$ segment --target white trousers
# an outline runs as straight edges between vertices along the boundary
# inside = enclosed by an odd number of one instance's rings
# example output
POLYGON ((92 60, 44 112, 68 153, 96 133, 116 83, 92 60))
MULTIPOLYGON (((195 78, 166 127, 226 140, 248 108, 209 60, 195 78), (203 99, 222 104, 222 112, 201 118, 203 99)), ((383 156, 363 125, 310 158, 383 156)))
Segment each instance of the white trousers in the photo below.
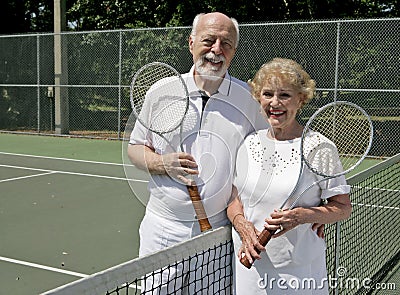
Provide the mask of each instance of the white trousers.
MULTIPOLYGON (((164 269, 159 270, 154 274, 143 279, 142 282, 142 294, 155 294, 159 295, 170 294, 225 294, 221 290, 225 290, 225 285, 230 283, 229 269, 220 270, 216 272, 213 271, 214 263, 207 263, 213 261, 217 258, 226 254, 224 250, 215 251, 210 251, 206 255, 195 257, 187 261, 181 261, 164 269)), ((139 229, 140 241, 139 256, 143 256, 163 249, 201 234, 197 221, 189 222, 184 222, 165 218, 151 211, 147 210, 139 229)), ((226 219, 212 225, 215 228, 228 224, 226 219)), ((229 288, 225 293, 230 294, 229 288)), ((227 257, 226 260, 232 257, 227 257)))

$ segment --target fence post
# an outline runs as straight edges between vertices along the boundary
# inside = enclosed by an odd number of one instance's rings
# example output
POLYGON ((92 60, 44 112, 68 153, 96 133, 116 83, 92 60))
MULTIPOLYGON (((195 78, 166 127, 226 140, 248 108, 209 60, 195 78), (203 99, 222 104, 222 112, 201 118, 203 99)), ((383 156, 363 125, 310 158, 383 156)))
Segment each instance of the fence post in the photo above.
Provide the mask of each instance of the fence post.
POLYGON ((122 69, 122 31, 119 31, 119 69, 118 88, 118 130, 117 128, 118 134, 118 140, 122 137, 120 136, 121 132, 121 97, 122 69))
MULTIPOLYGON (((340 43, 340 22, 337 22, 337 28, 336 49, 336 53, 335 70, 334 101, 337 101, 338 84, 339 66, 340 43)), ((340 267, 339 262, 340 264, 340 222, 339 220, 336 224, 335 248, 335 263, 334 276, 336 279, 338 268, 340 267)), ((336 286, 334 290, 334 294, 337 295, 339 294, 338 287, 336 286)))
POLYGON ((41 112, 40 93, 40 39, 39 35, 37 35, 36 40, 36 55, 37 61, 36 59, 37 73, 37 132, 40 133, 40 120, 41 112))
POLYGON ((337 25, 337 29, 336 48, 335 67, 335 72, 334 91, 334 101, 337 101, 338 83, 339 67, 339 63, 340 45, 340 23, 338 20, 337 25))
MULTIPOLYGON (((334 278, 337 278, 337 272, 340 266, 340 225, 340 221, 338 221, 337 223, 336 221, 336 226, 335 245, 335 261, 334 274, 334 278)), ((334 290, 334 294, 337 295, 339 294, 338 285, 339 284, 334 284, 335 288, 334 290)))
POLYGON ((55 87, 54 91, 55 105, 55 134, 69 134, 69 109, 68 88, 65 86, 68 85, 67 43, 67 42, 62 43, 62 38, 61 31, 66 29, 66 21, 65 17, 66 5, 66 0, 54 0, 54 70, 55 78, 54 76, 55 87))

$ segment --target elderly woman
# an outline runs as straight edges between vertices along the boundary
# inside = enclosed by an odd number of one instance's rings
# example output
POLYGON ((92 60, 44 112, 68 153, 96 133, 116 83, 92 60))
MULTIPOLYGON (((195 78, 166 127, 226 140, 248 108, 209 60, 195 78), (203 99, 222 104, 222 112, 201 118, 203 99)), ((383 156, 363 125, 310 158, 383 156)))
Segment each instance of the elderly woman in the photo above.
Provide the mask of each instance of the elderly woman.
MULTIPOLYGON (((232 234, 237 255, 234 265, 234 286, 236 294, 328 294, 328 286, 325 255, 326 245, 321 232, 317 230, 322 224, 332 223, 348 218, 351 212, 351 204, 349 198, 350 187, 346 183, 345 178, 341 177, 315 185, 300 199, 293 210, 277 210, 290 194, 298 180, 300 167, 300 144, 303 126, 296 120, 296 116, 305 104, 313 97, 315 90, 315 83, 299 64, 292 60, 276 58, 261 67, 250 84, 253 96, 257 99, 265 112, 272 129, 261 130, 248 136, 238 152, 234 199, 228 208, 228 216, 234 227, 232 234), (259 243, 257 237, 264 227, 270 230, 278 230, 266 247, 259 243), (239 261, 244 256, 255 265, 249 269, 245 268, 239 261)), ((306 166, 299 182, 300 190, 314 183, 316 177, 306 166)))

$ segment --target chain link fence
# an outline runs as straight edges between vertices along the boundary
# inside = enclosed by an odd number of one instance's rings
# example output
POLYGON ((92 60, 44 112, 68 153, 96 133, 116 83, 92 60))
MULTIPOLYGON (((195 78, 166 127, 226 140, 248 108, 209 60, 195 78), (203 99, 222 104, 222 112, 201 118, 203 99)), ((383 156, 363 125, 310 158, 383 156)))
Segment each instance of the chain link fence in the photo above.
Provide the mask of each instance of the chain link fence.
MULTIPOLYGON (((189 27, 168 28, 80 32, 66 32, 56 36, 61 37, 64 67, 62 72, 63 78, 61 85, 55 85, 55 34, 39 34, 0 36, 0 131, 5 132, 25 132, 45 134, 56 134, 55 115, 58 108, 54 95, 55 86, 62 89, 68 112, 68 131, 69 135, 122 139, 125 125, 130 114, 129 85, 133 74, 144 64, 155 61, 165 62, 186 73, 192 65, 192 57, 188 49, 189 27)), ((317 83, 317 95, 302 113, 300 119, 306 119, 316 108, 335 100, 351 101, 363 107, 372 117, 375 130, 374 143, 370 154, 379 157, 391 156, 400 152, 400 106, 399 102, 400 86, 399 18, 385 19, 315 21, 311 22, 284 22, 240 25, 240 45, 229 71, 232 75, 244 80, 250 79, 262 64, 275 57, 291 58, 303 65, 317 83)))

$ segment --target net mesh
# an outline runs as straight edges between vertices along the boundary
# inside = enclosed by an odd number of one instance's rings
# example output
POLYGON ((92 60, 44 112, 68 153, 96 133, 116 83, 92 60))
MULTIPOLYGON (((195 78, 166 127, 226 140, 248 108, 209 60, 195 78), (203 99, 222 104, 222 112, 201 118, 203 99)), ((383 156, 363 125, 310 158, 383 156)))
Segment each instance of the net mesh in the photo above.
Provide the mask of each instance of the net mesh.
MULTIPOLYGON (((378 283, 398 264, 400 256, 400 236, 398 232, 400 221, 400 154, 395 157, 389 159, 381 169, 373 169, 349 179, 352 189, 351 198, 353 209, 351 217, 340 224, 340 231, 339 256, 339 268, 346 272, 336 274, 340 282, 345 283, 343 287, 347 289, 345 294, 371 294, 378 291, 378 283)), ((400 282, 397 282, 397 287, 400 288, 400 282)), ((385 285, 386 288, 395 286, 385 285)))
MULTIPOLYGON (((329 277, 337 280, 328 280, 331 294, 373 294, 379 291, 377 287, 377 283, 393 280, 386 287, 394 288, 400 286, 400 281, 394 281, 400 277, 391 275, 398 265, 400 256, 398 228, 400 221, 400 154, 347 179, 352 187, 351 199, 354 207, 350 218, 337 224, 327 225, 326 230, 327 254, 327 265, 329 277)), ((135 259, 112 268, 45 293, 44 294, 191 294, 232 294, 232 273, 231 262, 233 251, 230 227, 223 227, 203 234, 190 240, 145 257, 135 259), (174 269, 182 270, 183 275, 175 273, 174 269)))

